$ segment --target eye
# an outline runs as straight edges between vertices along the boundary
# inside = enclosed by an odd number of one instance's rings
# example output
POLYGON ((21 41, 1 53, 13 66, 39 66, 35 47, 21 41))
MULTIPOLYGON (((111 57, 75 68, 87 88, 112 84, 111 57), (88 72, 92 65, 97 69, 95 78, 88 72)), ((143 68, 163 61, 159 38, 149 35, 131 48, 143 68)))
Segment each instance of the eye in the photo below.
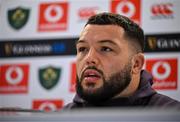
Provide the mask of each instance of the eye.
POLYGON ((107 47, 103 47, 102 46, 101 51, 109 52, 113 51, 111 48, 107 47))
POLYGON ((83 52, 87 51, 87 48, 85 47, 80 47, 76 50, 79 52, 83 52))

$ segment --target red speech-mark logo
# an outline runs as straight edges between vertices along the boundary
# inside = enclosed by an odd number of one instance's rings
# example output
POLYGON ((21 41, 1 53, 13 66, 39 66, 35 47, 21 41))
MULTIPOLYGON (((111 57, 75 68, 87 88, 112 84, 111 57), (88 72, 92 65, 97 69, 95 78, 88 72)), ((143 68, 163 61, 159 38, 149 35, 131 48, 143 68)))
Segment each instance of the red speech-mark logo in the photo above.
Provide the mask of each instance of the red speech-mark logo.
POLYGON ((7 64, 0 66, 0 80, 1 78, 0 87, 0 93, 2 94, 15 93, 13 94, 20 93, 27 93, 28 89, 28 81, 29 75, 28 77, 29 71, 29 65, 27 64, 7 64))
POLYGON ((178 68, 177 59, 153 59, 151 60, 147 60, 146 63, 146 69, 151 72, 152 76, 153 74, 154 81, 153 88, 161 90, 159 89, 177 89, 177 73, 178 68))
POLYGON ((126 16, 138 24, 140 24, 141 20, 140 22, 140 17, 141 13, 140 12, 141 4, 140 0, 112 0, 111 5, 111 12, 120 14, 126 16))
POLYGON ((40 17, 39 20, 38 31, 58 31, 65 30, 67 29, 67 25, 68 9, 68 4, 67 2, 64 2, 60 3, 44 3, 40 4, 39 17, 40 17))
POLYGON ((34 100, 33 103, 32 107, 33 106, 32 108, 36 110, 40 110, 48 112, 60 110, 63 106, 64 103, 63 100, 55 99, 49 99, 47 100, 34 100))
POLYGON ((71 73, 70 86, 70 90, 69 88, 70 92, 75 92, 76 90, 75 91, 76 83, 76 63, 72 63, 71 66, 71 73))

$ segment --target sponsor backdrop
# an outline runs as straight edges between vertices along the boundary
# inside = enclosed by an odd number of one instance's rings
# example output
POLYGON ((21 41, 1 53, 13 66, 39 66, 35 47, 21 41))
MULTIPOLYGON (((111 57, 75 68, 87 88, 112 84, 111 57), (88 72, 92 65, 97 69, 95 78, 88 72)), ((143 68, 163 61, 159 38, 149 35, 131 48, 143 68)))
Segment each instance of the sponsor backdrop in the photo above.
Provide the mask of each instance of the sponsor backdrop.
POLYGON ((71 101, 75 93, 75 81, 76 77, 75 56, 76 52, 74 43, 78 38, 79 34, 88 18, 93 15, 99 12, 107 11, 115 13, 119 13, 129 17, 143 28, 145 32, 145 38, 146 42, 145 55, 146 59, 144 68, 151 72, 154 78, 154 83, 153 88, 159 92, 170 96, 175 99, 180 100, 180 65, 180 14, 177 13, 180 11, 180 0, 85 0, 87 1, 79 0, 75 1, 71 0, 1 0, 0 2, 0 84, 0 107, 15 107, 33 109, 50 111, 55 110, 60 110, 63 106, 71 101))

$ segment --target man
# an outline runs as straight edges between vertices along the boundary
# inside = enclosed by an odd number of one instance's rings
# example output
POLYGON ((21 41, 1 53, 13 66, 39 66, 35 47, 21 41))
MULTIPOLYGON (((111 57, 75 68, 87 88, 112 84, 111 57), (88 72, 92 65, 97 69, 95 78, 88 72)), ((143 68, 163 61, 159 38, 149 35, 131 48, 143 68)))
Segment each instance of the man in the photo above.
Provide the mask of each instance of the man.
POLYGON ((142 69, 144 62, 144 57, 143 53, 144 47, 144 34, 142 29, 136 24, 126 17, 121 15, 109 13, 101 13, 94 16, 90 17, 81 34, 79 39, 76 44, 77 52, 77 86, 76 84, 77 94, 72 103, 68 104, 65 109, 89 107, 122 107, 126 106, 163 107, 163 108, 170 107, 180 108, 180 103, 166 96, 159 94, 151 88, 152 82, 152 78, 150 74, 146 71, 142 69))

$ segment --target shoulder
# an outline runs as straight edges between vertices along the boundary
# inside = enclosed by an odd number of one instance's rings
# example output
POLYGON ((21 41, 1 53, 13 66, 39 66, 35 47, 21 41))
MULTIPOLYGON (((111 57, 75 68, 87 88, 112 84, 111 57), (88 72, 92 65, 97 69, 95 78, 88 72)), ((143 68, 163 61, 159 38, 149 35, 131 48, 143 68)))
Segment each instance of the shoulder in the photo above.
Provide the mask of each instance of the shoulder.
POLYGON ((172 107, 178 109, 180 109, 180 102, 165 95, 164 95, 157 93, 153 95, 152 96, 149 102, 149 105, 156 106, 164 108, 168 107, 172 107))

